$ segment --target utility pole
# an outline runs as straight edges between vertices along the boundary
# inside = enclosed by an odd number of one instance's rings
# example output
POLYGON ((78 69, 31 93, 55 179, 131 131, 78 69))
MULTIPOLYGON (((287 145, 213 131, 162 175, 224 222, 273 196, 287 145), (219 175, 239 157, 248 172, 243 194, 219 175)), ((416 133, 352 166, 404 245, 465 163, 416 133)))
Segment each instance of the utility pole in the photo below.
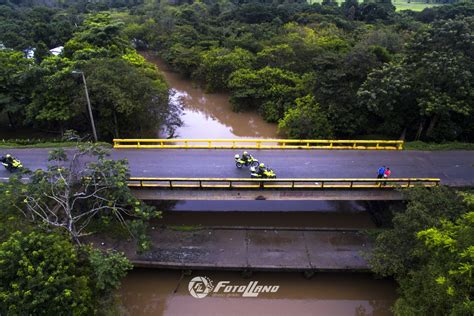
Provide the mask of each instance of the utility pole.
POLYGON ((73 70, 72 73, 75 74, 81 74, 83 80, 86 98, 87 102, 88 110, 91 122, 92 129, 95 142, 99 141, 98 140, 97 134, 96 131, 94 119, 91 106, 86 80, 84 73, 81 71, 73 70))

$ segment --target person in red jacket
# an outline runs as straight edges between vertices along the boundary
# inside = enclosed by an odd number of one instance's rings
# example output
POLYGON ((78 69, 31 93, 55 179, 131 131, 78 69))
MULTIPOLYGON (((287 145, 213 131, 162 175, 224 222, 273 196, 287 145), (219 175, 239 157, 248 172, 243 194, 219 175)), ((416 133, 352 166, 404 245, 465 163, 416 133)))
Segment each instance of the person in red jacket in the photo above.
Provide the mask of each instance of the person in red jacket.
MULTIPOLYGON (((391 175, 391 171, 389 167, 386 167, 384 173, 383 178, 386 179, 390 177, 391 175)), ((386 182, 382 183, 385 185, 386 185, 386 182)))

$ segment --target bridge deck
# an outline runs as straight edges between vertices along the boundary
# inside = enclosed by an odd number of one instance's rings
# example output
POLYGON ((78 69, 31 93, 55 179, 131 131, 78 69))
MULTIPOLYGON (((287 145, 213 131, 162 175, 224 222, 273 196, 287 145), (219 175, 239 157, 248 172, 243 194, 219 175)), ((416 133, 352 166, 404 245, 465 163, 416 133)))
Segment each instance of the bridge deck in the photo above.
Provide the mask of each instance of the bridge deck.
MULTIPOLYGON (((458 186, 474 186, 474 151, 379 151, 345 150, 334 151, 322 150, 301 151, 279 150, 250 150, 251 154, 274 169, 278 178, 373 178, 381 164, 391 167, 393 178, 440 178, 443 185, 458 186)), ((112 159, 128 158, 132 177, 176 177, 199 178, 249 178, 248 168, 237 169, 233 159, 234 154, 243 150, 170 149, 148 149, 144 150, 128 149, 112 150, 112 159)), ((10 149, 5 150, 16 156, 23 162, 24 166, 33 170, 46 167, 48 163, 47 158, 49 149, 10 149)), ((8 177, 9 173, 5 170, 0 170, 0 177, 8 177)))

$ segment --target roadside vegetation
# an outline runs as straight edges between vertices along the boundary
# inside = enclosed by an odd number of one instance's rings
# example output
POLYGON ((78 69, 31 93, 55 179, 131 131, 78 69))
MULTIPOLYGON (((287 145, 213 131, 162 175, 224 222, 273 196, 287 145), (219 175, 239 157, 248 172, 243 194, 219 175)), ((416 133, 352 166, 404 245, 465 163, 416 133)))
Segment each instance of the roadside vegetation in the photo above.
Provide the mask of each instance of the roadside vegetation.
POLYGON ((0 184, 0 315, 57 315, 70 314, 83 315, 116 313, 116 292, 125 273, 133 267, 123 254, 111 250, 103 251, 90 247, 87 241, 94 236, 99 241, 107 226, 113 235, 119 231, 137 242, 137 250, 147 250, 150 244, 146 230, 149 220, 160 217, 160 212, 135 198, 126 184, 129 175, 127 162, 123 160, 111 160, 107 158, 107 151, 99 145, 85 142, 78 144, 66 154, 61 148, 50 151, 50 166, 45 170, 27 171, 12 176, 9 182, 0 184), (21 181, 21 177, 29 177, 28 183, 21 181))
POLYGON ((91 129, 82 74, 85 76, 92 106, 95 122, 100 139, 104 140, 149 131, 164 125, 168 117, 168 86, 156 67, 146 62, 136 51, 123 33, 124 24, 111 18, 109 13, 87 13, 75 15, 72 8, 68 11, 43 7, 18 7, 12 4, 1 5, 0 22, 0 42, 5 48, 0 49, 0 107, 1 119, 12 128, 19 129, 26 127, 54 131, 61 136, 66 129, 74 129, 84 134, 90 133, 91 129), (58 55, 51 54, 49 50, 59 45, 64 46, 63 52, 58 55), (34 58, 25 58, 25 54, 33 54, 34 58))
POLYGON ((423 150, 432 151, 439 150, 443 151, 454 150, 474 150, 474 143, 455 142, 435 143, 430 143, 419 141, 412 142, 406 142, 404 145, 404 149, 411 150, 423 150))
MULTIPOLYGON (((62 148, 73 147, 77 146, 77 142, 73 141, 66 141, 63 139, 10 139, 8 140, 4 140, 0 141, 0 148, 62 148)), ((110 148, 112 144, 104 142, 98 142, 97 144, 106 148, 110 148)))
POLYGON ((379 232, 375 242, 375 246, 369 260, 375 272, 382 276, 393 276, 400 286, 398 292, 400 296, 397 300, 394 309, 396 315, 472 315, 474 311, 473 291, 474 281, 473 272, 474 264, 474 195, 470 192, 460 192, 444 187, 429 189, 412 189, 405 192, 408 202, 405 210, 394 212, 392 221, 393 227, 379 232))

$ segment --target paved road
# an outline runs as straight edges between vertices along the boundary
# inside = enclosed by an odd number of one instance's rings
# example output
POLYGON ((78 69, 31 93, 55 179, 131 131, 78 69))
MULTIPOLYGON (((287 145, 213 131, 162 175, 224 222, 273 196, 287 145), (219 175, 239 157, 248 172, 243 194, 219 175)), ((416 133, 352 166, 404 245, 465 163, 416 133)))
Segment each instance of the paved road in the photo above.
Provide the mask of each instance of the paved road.
MULTIPOLYGON (((365 151, 343 150, 252 150, 251 154, 274 169, 279 178, 366 178, 375 177, 377 168, 383 164, 391 168, 393 177, 434 177, 442 179, 442 183, 455 186, 474 185, 474 151, 365 151)), ((132 176, 159 177, 225 177, 248 178, 249 174, 247 169, 237 169, 234 164, 233 157, 238 151, 234 150, 218 150, 190 149, 186 150, 172 149, 165 150, 159 149, 120 149, 112 151, 112 158, 125 158, 129 160, 132 176)), ((13 149, 8 151, 18 157, 26 167, 31 169, 44 168, 47 164, 47 149, 13 149)), ((0 170, 0 178, 8 177, 7 170, 0 170)))

